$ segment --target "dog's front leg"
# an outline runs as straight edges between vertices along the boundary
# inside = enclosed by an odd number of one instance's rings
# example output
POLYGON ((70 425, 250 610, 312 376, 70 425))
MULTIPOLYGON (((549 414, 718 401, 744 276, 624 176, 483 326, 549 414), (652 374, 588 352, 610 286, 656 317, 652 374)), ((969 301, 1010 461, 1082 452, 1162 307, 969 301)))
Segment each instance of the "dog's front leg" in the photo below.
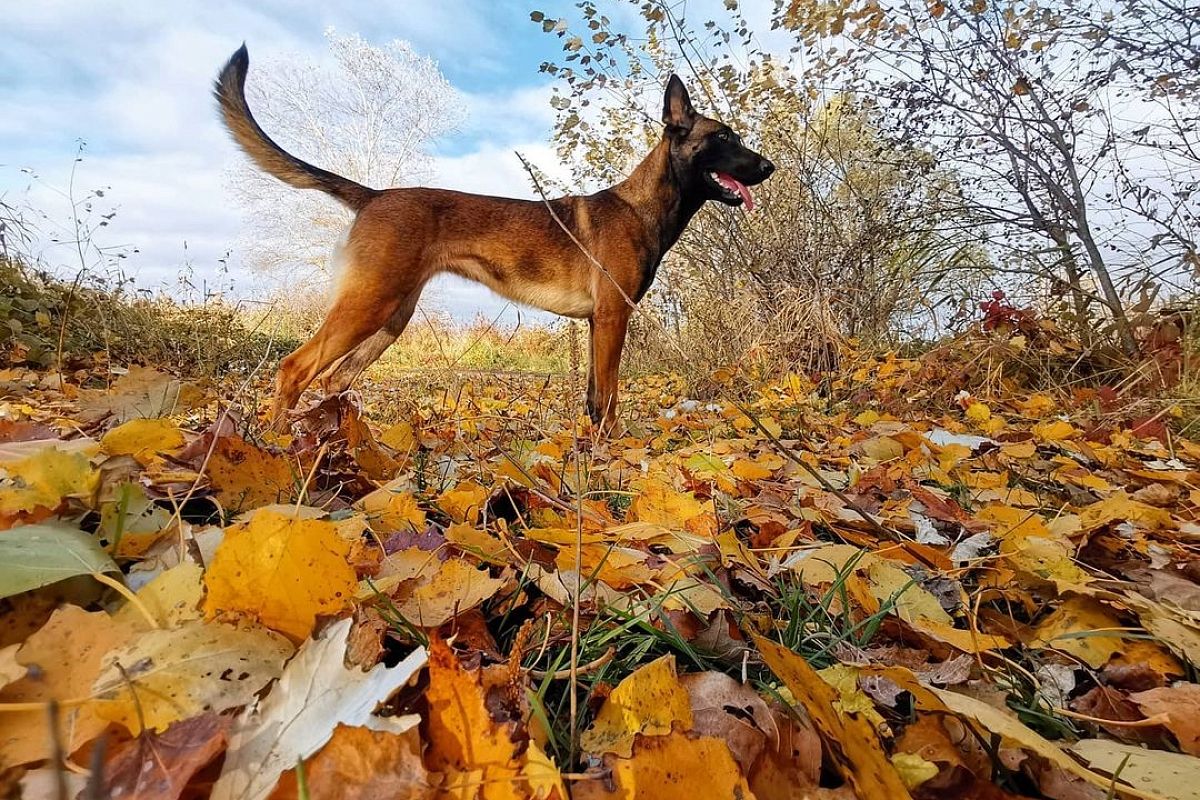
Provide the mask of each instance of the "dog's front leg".
POLYGON ((630 314, 627 305, 611 309, 597 309, 589 321, 591 332, 591 365, 589 378, 588 407, 589 416, 598 427, 601 434, 607 436, 612 432, 617 422, 617 395, 619 367, 630 314))

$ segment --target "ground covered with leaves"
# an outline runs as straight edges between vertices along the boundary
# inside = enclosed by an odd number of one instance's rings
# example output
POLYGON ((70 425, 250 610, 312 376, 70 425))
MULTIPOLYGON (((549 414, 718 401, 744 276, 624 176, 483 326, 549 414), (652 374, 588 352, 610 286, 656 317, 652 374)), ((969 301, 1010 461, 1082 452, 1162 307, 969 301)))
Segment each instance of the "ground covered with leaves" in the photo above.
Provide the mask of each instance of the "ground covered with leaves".
POLYGON ((689 400, 675 377, 643 377, 626 386, 627 432, 603 442, 578 417, 579 381, 480 374, 448 384, 430 379, 312 403, 284 435, 270 435, 255 415, 252 385, 194 385, 149 367, 97 368, 66 375, 16 366, 0 376, 0 794, 25 797, 700 798, 1195 798, 1200 796, 1200 445, 1183 436, 1170 404, 1146 411, 1123 386, 1032 391, 1014 377, 966 371, 987 343, 984 336, 947 354, 854 356, 832 382, 780 375, 723 400, 727 375, 714 376, 713 399, 689 400))

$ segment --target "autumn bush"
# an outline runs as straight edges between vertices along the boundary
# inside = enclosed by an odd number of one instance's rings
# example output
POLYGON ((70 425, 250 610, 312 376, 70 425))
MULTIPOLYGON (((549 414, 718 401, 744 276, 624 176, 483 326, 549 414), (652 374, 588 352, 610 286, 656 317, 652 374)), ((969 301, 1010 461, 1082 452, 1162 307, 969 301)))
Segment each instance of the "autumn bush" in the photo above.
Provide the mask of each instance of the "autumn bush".
POLYGON ((185 304, 164 296, 138 290, 129 281, 112 279, 84 272, 71 282, 31 267, 19 258, 0 256, 0 363, 7 366, 78 368, 101 362, 122 365, 134 363, 165 365, 182 374, 200 377, 216 377, 233 372, 248 372, 261 363, 271 362, 297 345, 298 341, 273 337, 249 326, 244 309, 218 299, 196 304, 185 304))

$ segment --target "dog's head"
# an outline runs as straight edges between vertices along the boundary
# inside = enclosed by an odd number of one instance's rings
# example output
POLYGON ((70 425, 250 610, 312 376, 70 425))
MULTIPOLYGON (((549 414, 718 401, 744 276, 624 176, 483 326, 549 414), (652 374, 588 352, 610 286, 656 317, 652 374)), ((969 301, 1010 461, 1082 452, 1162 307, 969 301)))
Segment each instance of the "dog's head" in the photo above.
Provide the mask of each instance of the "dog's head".
POLYGON ((715 200, 731 206, 746 205, 748 210, 753 208, 753 200, 748 187, 759 184, 771 175, 775 168, 770 161, 742 144, 741 137, 723 122, 696 113, 681 79, 672 74, 664 98, 663 121, 666 127, 664 137, 669 140, 672 164, 686 188, 702 192, 705 199, 715 200))

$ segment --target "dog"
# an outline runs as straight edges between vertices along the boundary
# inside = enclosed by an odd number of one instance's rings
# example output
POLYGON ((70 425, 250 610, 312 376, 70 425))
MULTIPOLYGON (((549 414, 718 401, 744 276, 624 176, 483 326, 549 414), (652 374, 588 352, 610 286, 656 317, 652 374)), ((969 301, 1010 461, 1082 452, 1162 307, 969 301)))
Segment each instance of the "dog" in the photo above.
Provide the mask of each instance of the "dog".
POLYGON ((541 201, 518 200, 432 188, 373 189, 305 162, 283 150, 261 129, 248 108, 244 89, 250 59, 244 44, 223 67, 215 83, 215 95, 225 124, 237 144, 259 168, 293 187, 325 191, 357 214, 340 251, 346 275, 317 334, 281 361, 271 416, 278 429, 303 392, 321 374, 326 392, 342 392, 402 334, 430 277, 445 271, 482 283, 504 297, 564 316, 589 321, 590 355, 587 413, 604 436, 611 432, 617 420, 618 371, 631 312, 651 286, 661 261, 699 209, 708 201, 753 208, 749 187, 765 181, 776 168, 768 159, 748 148, 729 126, 695 111, 683 82, 672 74, 664 92, 662 138, 625 180, 594 194, 541 201))

